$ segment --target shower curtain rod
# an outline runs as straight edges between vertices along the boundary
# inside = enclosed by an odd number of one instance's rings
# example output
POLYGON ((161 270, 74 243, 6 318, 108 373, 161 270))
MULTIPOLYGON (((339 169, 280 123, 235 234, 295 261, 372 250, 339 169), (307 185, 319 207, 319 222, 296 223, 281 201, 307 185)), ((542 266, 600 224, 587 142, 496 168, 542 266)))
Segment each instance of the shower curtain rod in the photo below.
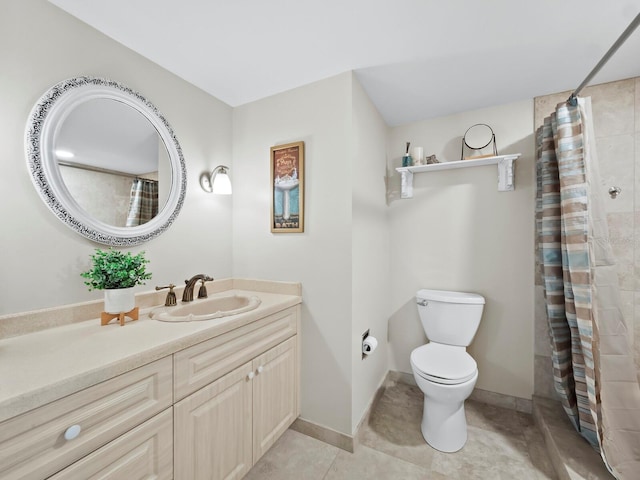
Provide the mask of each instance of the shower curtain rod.
POLYGON ((145 177, 145 174, 137 174, 139 175, 108 169, 102 168, 80 163, 74 162, 70 162, 62 160, 58 160, 58 164, 61 166, 80 169, 93 172, 133 178, 157 182, 157 180, 145 177))
POLYGON ((584 87, 588 85, 591 80, 601 69, 616 52, 619 48, 628 38, 640 24, 640 12, 615 42, 598 63, 566 101, 573 106, 577 105, 576 98, 584 87))

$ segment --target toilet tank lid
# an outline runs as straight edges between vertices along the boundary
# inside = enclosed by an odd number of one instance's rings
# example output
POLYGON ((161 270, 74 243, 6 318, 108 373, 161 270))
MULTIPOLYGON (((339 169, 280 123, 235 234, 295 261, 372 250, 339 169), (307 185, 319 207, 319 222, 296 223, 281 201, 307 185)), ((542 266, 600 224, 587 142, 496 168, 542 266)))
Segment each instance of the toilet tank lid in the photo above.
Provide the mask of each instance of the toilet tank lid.
POLYGON ((429 300, 447 303, 470 304, 485 304, 485 300, 483 296, 475 293, 458 292, 439 290, 422 289, 417 292, 416 296, 417 300, 429 300))

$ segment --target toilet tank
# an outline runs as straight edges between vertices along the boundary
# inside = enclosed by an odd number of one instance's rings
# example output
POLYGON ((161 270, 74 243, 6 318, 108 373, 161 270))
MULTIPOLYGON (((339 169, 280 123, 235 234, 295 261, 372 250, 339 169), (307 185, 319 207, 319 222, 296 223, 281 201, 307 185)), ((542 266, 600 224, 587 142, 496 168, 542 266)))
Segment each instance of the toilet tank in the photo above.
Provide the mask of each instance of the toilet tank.
POLYGON ((416 297, 420 319, 428 339, 433 342, 466 347, 471 343, 477 331, 481 318, 485 302, 485 298, 478 294, 472 293, 422 289, 417 292, 416 297))

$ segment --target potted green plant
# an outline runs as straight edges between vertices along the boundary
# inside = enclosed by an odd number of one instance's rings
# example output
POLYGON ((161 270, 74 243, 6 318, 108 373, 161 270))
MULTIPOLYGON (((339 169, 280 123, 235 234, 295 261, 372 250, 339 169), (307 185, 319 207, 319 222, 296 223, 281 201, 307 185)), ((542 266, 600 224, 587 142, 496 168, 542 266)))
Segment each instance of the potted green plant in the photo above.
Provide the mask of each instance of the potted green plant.
POLYGON ((91 257, 93 268, 80 274, 83 278, 88 279, 84 283, 89 287, 89 291, 96 289, 105 291, 105 312, 112 313, 130 312, 135 306, 135 299, 133 291, 133 286, 145 284, 144 280, 150 279, 152 275, 146 271, 146 264, 150 262, 144 256, 144 251, 134 255, 130 253, 111 249, 105 251, 97 249, 91 257))

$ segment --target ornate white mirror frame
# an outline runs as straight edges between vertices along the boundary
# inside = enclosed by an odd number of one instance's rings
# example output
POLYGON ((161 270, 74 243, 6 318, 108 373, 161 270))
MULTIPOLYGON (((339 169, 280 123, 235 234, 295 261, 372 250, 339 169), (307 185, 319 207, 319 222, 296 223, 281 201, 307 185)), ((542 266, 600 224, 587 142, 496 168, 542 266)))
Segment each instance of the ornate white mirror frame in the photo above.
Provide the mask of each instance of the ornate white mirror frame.
POLYGON ((31 178, 40 196, 55 215, 69 227, 92 241, 111 246, 134 246, 152 239, 164 232, 173 222, 182 208, 186 189, 186 168, 181 149, 170 125, 154 105, 139 93, 117 82, 106 79, 82 76, 65 80, 51 87, 37 102, 30 113, 26 129, 26 155, 31 178), (167 201, 155 217, 142 225, 131 227, 124 227, 109 225, 93 217, 82 208, 70 193, 62 178, 54 149, 55 141, 63 123, 75 107, 92 99, 111 99, 122 103, 138 111, 153 125, 167 150, 170 164, 171 180, 167 201))

